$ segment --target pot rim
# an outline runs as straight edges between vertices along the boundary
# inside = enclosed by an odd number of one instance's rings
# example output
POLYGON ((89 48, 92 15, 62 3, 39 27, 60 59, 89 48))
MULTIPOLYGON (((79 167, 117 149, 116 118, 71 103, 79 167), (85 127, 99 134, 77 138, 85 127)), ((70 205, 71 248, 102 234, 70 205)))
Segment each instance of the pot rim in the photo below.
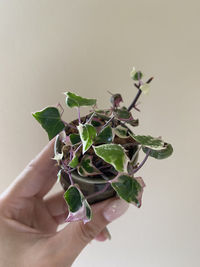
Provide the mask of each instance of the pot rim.
POLYGON ((81 176, 75 171, 70 174, 72 174, 72 178, 75 178, 76 180, 90 184, 104 184, 110 182, 108 181, 112 179, 106 180, 102 179, 104 178, 100 178, 84 177, 81 176))

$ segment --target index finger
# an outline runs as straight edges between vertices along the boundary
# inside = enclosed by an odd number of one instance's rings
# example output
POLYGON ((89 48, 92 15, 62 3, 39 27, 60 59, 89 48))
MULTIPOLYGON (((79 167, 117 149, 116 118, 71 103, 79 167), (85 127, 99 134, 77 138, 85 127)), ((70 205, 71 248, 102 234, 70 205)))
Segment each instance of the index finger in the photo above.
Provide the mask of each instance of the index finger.
POLYGON ((28 164, 22 172, 11 185, 6 191, 11 194, 15 196, 24 197, 29 197, 36 196, 43 197, 52 187, 56 181, 58 168, 56 165, 56 161, 52 159, 54 155, 54 148, 55 138, 53 138, 35 158, 31 161, 28 164))

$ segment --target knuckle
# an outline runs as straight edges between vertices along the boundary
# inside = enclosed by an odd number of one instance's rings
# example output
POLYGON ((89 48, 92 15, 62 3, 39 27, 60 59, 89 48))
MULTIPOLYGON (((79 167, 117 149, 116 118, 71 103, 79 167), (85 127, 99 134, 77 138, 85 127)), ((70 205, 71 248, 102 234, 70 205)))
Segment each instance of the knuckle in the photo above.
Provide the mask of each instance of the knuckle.
POLYGON ((83 224, 82 221, 79 225, 79 238, 84 242, 82 243, 87 243, 89 242, 96 237, 96 236, 101 230, 98 226, 91 223, 83 224))

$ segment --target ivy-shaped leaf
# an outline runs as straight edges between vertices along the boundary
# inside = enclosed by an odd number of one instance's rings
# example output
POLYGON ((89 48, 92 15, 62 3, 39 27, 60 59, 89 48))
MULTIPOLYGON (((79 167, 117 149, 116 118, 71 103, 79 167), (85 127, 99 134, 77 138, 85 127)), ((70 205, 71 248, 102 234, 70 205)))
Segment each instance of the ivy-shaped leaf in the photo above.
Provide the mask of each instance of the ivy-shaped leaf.
POLYGON ((61 168, 57 174, 57 183, 59 183, 61 178, 62 173, 62 169, 61 168))
POLYGON ((74 107, 87 106, 91 106, 96 104, 96 99, 92 99, 84 98, 75 94, 76 93, 67 92, 65 93, 66 97, 66 102, 67 106, 72 107, 70 108, 74 107))
POLYGON ((63 152, 61 153, 57 153, 53 156, 55 157, 51 159, 58 161, 62 160, 63 156, 63 152))
POLYGON ((111 143, 112 143, 113 137, 112 128, 109 126, 108 126, 104 128, 98 135, 95 139, 95 144, 99 144, 106 143, 104 144, 111 143))
POLYGON ((102 121, 98 118, 96 117, 94 117, 91 121, 91 125, 95 127, 99 127, 103 125, 102 121))
POLYGON ((48 107, 40 111, 33 113, 32 112, 33 117, 37 120, 46 131, 50 140, 63 130, 65 126, 61 119, 61 117, 58 109, 54 107, 48 107))
POLYGON ((131 120, 132 118, 132 114, 128 111, 126 107, 122 107, 121 109, 115 109, 114 112, 115 117, 120 120, 123 121, 131 120))
POLYGON ((151 149, 149 147, 142 147, 143 152, 146 154, 147 154, 148 152, 149 156, 153 157, 157 159, 164 159, 172 155, 173 151, 173 146, 172 148, 171 144, 167 144, 165 143, 163 147, 160 149, 151 149), (149 152, 149 148, 150 150, 149 152))
POLYGON ((130 113, 126 107, 122 107, 121 109, 115 109, 114 112, 115 118, 121 121, 123 121, 133 126, 138 126, 139 122, 137 118, 136 121, 132 116, 131 111, 130 113))
POLYGON ((98 156, 104 160, 106 162, 110 164, 119 172, 126 172, 127 169, 128 159, 122 146, 117 144, 103 144, 105 145, 93 146, 93 147, 96 154, 98 156))
POLYGON ((115 129, 114 127, 114 132, 118 137, 123 138, 128 138, 129 137, 128 132, 128 128, 124 127, 120 125, 118 125, 115 129))
POLYGON ((155 138, 151 136, 147 135, 149 136, 141 135, 136 135, 130 134, 131 137, 137 142, 143 146, 156 149, 162 149, 164 145, 164 142, 159 138, 155 138))
POLYGON ((87 201, 80 190, 76 185, 71 185, 65 193, 64 196, 66 202, 68 206, 69 212, 66 222, 70 222, 82 220, 84 223, 84 224, 90 221, 92 216, 92 212, 90 207, 87 201))
POLYGON ((131 78, 136 81, 140 80, 141 78, 142 80, 143 74, 141 71, 136 71, 135 67, 133 67, 133 68, 130 75, 131 75, 131 78))
POLYGON ((112 186, 119 196, 121 198, 130 203, 132 203, 139 207, 141 206, 141 201, 142 197, 143 189, 145 185, 141 177, 135 178, 132 177, 126 174, 119 174, 114 180, 110 181, 112 186))
POLYGON ((83 146, 83 154, 90 148, 93 143, 93 142, 96 137, 97 133, 95 127, 91 125, 87 124, 79 124, 79 126, 77 126, 80 136, 83 146))
POLYGON ((72 133, 74 134, 70 134, 69 137, 72 144, 73 145, 77 144, 81 142, 80 135, 78 134, 72 133))
POLYGON ((140 90, 145 94, 148 94, 150 89, 150 85, 146 83, 140 86, 140 90))
POLYGON ((72 159, 68 165, 72 168, 76 168, 79 163, 78 156, 75 154, 72 159))
POLYGON ((113 94, 110 100, 110 101, 112 104, 114 108, 120 107, 119 106, 120 102, 124 102, 123 101, 121 94, 113 94))
POLYGON ((86 155, 82 157, 82 159, 80 164, 77 169, 78 172, 80 176, 86 177, 88 176, 92 176, 96 175, 101 174, 101 171, 99 170, 93 165, 92 160, 92 156, 86 155))
POLYGON ((132 119, 125 122, 131 125, 131 126, 135 127, 139 125, 139 120, 137 119, 132 119))
POLYGON ((95 110, 95 113, 99 114, 97 115, 102 115, 108 117, 112 114, 112 113, 111 109, 105 109, 101 110, 95 110))

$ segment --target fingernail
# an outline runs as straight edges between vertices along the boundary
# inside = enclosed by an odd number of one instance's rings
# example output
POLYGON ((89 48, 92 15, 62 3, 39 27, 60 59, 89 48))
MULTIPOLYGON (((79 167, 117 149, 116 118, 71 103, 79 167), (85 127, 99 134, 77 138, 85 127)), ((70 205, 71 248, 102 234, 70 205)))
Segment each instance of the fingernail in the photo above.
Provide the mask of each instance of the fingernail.
POLYGON ((117 199, 110 203, 105 209, 103 213, 104 216, 107 221, 111 222, 119 217, 125 213, 129 206, 128 203, 120 199, 117 199))

